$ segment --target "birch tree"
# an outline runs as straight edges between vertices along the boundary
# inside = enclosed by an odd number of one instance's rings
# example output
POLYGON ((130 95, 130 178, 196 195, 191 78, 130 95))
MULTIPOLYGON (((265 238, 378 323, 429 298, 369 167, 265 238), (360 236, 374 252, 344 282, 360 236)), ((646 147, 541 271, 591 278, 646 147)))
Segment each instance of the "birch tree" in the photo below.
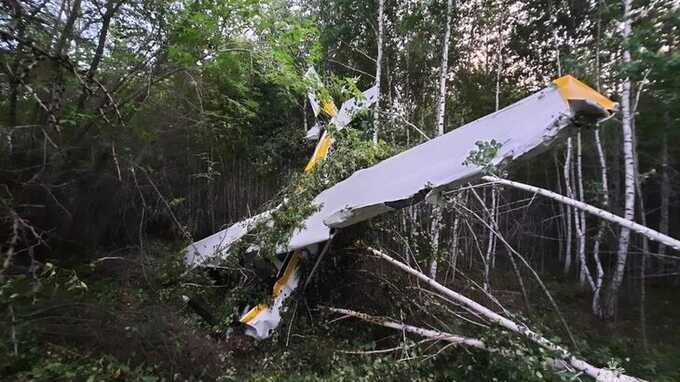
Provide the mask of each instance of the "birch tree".
MULTIPOLYGON (((575 216, 577 211, 573 211, 569 206, 565 206, 566 216, 565 220, 566 226, 565 249, 564 272, 566 274, 570 273, 572 262, 572 212, 575 216)), ((572 144, 572 140, 570 136, 567 140, 565 160, 563 168, 563 172, 565 188, 566 193, 568 197, 573 198, 571 175, 572 151, 573 153, 572 144)))
MULTIPOLYGON (((604 237, 607 226, 606 221, 601 220, 598 225, 598 230, 594 239, 593 246, 593 255, 596 265, 596 276, 594 283, 593 297, 591 307, 593 314, 599 317, 602 316, 601 294, 604 277, 604 270, 602 266, 600 255, 600 247, 604 237)), ((609 194, 607 165, 602 142, 600 135, 599 123, 597 123, 593 131, 594 137, 594 143, 596 148, 600 175, 601 179, 601 186, 600 190, 602 199, 602 204, 605 209, 609 209, 609 194)), ((601 66, 600 61, 600 49, 602 24, 601 17, 601 4, 598 3, 598 7, 596 33, 595 69, 596 77, 595 82, 597 91, 600 92, 601 88, 600 70, 601 66)))
MULTIPOLYGON (((586 221, 585 212, 581 211, 575 211, 577 233, 578 237, 578 242, 579 262, 580 266, 579 271, 579 282, 583 285, 587 283, 594 291, 595 285, 587 266, 586 251, 586 221)), ((581 131, 579 130, 576 140, 577 144, 576 177, 577 188, 576 195, 579 201, 584 202, 583 171, 583 165, 582 140, 581 131)))
MULTIPOLYGON (((576 357, 567 349, 554 343, 522 323, 516 322, 457 292, 439 283, 435 280, 376 249, 368 247, 368 251, 375 256, 384 260, 399 269, 415 277, 421 281, 429 288, 443 294, 455 304, 475 313, 491 323, 525 338, 542 348, 552 353, 556 359, 582 372, 599 381, 642 381, 640 379, 609 370, 596 367, 585 361, 576 357)), ((475 340, 462 337, 458 337, 460 343, 475 340)), ((347 311, 338 311, 336 308, 336 312, 350 314, 355 312, 347 311)), ((406 329, 401 326, 397 329, 406 329)), ((468 342, 477 344, 477 342, 468 342)))
POLYGON ((447 0, 446 21, 441 60, 440 68, 439 85, 438 89, 439 91, 436 122, 437 128, 436 135, 439 136, 444 134, 444 128, 446 105, 446 83, 448 71, 448 56, 450 43, 451 23, 453 4, 453 0, 447 0))
MULTIPOLYGON (((624 80, 621 103, 622 115, 623 152, 624 166, 624 218, 628 220, 634 220, 635 194, 635 167, 632 124, 634 117, 631 113, 631 93, 632 81, 627 74, 624 80)), ((624 277, 631 231, 625 227, 621 227, 616 258, 616 263, 608 289, 603 314, 603 318, 608 319, 613 318, 616 312, 619 292, 624 277)), ((623 27, 622 35, 623 53, 623 65, 631 63, 631 55, 628 45, 631 34, 631 28, 632 0, 624 0, 623 27)))
POLYGON ((376 68, 375 81, 377 88, 378 99, 376 103, 374 114, 374 122, 373 143, 377 145, 378 139, 380 108, 381 78, 381 67, 383 52, 384 16, 384 0, 378 0, 378 20, 377 53, 376 68))
MULTIPOLYGON (((607 224, 603 219, 598 223, 598 230, 593 245, 593 257, 596 263, 597 271, 593 293, 592 312, 597 316, 602 316, 601 292, 604 276, 604 272, 601 261, 600 254, 600 247, 606 230, 607 224)), ((600 137, 599 130, 599 126, 594 129, 594 140, 596 147, 598 156, 598 160, 601 178, 601 190, 603 201, 603 205, 607 210, 609 207, 608 183, 607 176, 607 170, 603 147, 600 137)))
MULTIPOLYGON (((444 129, 446 102, 446 83, 448 71, 448 61, 449 43, 451 31, 451 20, 452 16, 453 0, 447 0, 446 21, 443 43, 438 90, 439 90, 436 123, 437 127, 436 136, 440 136, 444 134, 444 129)), ((432 256, 430 264, 430 276, 436 279, 438 264, 439 240, 440 225, 442 220, 442 213, 440 204, 438 199, 433 206, 433 215, 431 224, 432 256)))

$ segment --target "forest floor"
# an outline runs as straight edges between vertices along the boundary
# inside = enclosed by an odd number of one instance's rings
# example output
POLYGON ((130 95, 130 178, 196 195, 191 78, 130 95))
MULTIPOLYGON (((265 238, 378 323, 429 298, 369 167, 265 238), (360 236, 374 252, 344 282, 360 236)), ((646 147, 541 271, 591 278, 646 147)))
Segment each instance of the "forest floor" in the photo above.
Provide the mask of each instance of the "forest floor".
MULTIPOLYGON (((0 349, 0 379, 22 381, 118 380, 161 381, 181 380, 264 381, 402 381, 473 380, 518 381, 527 380, 527 371, 534 373, 533 380, 559 380, 565 376, 545 374, 486 354, 454 348, 442 349, 441 345, 403 346, 401 333, 349 319, 339 320, 314 307, 314 303, 298 299, 274 337, 257 343, 242 335, 232 335, 226 340, 217 328, 206 324, 184 304, 173 284, 177 272, 178 256, 180 245, 151 241, 143 253, 133 248, 93 253, 88 263, 65 255, 59 267, 76 270, 79 278, 87 287, 69 291, 54 288, 49 296, 16 307, 16 339, 18 355, 12 354, 11 327, 0 327, 4 339, 0 349), (396 348, 391 352, 364 354, 369 350, 396 348)), ((556 277, 544 280, 554 295, 576 338, 580 353, 593 362, 625 369, 627 373, 655 381, 680 380, 680 329, 672 323, 680 314, 676 296, 666 288, 656 288, 650 283, 647 309, 649 352, 645 352, 641 342, 638 301, 622 301, 622 313, 615 323, 603 324, 588 311, 590 295, 556 277)), ((561 333, 546 303, 532 293, 531 322, 548 333, 561 333)), ((377 293, 365 290, 351 293, 338 292, 334 304, 343 304, 343 298, 360 299, 377 293)), ((343 288, 373 288, 349 280, 343 288)), ((191 291, 195 286, 184 284, 181 293, 191 291)), ((415 344, 420 338, 410 338, 408 343, 415 344)), ((210 309, 224 308, 207 304, 210 309)), ((506 302, 512 306, 511 297, 506 302)))

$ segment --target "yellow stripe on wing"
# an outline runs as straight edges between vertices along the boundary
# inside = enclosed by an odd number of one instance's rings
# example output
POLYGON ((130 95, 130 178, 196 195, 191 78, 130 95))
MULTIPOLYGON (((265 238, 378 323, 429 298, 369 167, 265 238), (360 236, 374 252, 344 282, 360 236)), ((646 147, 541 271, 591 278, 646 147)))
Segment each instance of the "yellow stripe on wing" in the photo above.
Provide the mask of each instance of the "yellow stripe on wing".
POLYGON ((320 106, 322 111, 323 111, 332 118, 336 116, 337 112, 337 108, 333 101, 331 100, 329 101, 321 101, 320 106))
MULTIPOLYGON (((318 143, 312 156, 304 169, 305 173, 313 170, 316 165, 327 156, 329 150, 332 143, 332 139, 329 133, 325 130, 322 136, 318 143)), ((293 254, 283 274, 275 283, 273 287, 273 298, 278 297, 294 271, 298 269, 301 258, 301 250, 297 250, 293 254)), ((242 317, 239 321, 242 323, 248 324, 254 320, 260 313, 268 309, 268 304, 258 304, 242 317)), ((333 101, 321 101, 320 106, 322 111, 332 118, 336 116, 338 111, 333 101)))
MULTIPOLYGON (((299 268, 299 264, 301 260, 301 250, 296 250, 287 265, 285 270, 281 277, 276 281, 273 287, 272 294, 274 298, 279 296, 283 288, 288 282, 293 272, 299 268)), ((252 321, 262 312, 268 308, 268 304, 258 304, 242 317, 239 321, 242 323, 248 324, 252 321)))
POLYGON ((332 140, 330 136, 327 132, 324 132, 319 142, 318 143, 312 156, 307 164, 304 169, 305 173, 311 172, 318 163, 325 158, 328 153, 332 140))

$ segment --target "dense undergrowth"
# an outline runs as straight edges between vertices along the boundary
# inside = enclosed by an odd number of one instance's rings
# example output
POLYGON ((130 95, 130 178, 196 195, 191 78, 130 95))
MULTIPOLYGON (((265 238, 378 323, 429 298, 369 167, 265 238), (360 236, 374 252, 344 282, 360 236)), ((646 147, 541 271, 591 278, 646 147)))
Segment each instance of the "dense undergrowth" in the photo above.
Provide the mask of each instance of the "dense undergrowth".
MULTIPOLYGON (((409 301, 409 293, 400 294, 386 284, 385 274, 377 261, 340 243, 327 259, 307 293, 294 297, 281 327, 271 339, 257 343, 239 333, 233 322, 238 304, 248 299, 244 287, 232 284, 239 279, 217 281, 206 274, 179 278, 179 243, 147 242, 143 252, 132 249, 111 254, 104 251, 92 253, 88 264, 69 262, 68 256, 50 272, 42 276, 42 292, 22 301, 14 300, 17 355, 13 354, 11 323, 3 320, 0 371, 3 380, 34 381, 117 381, 206 380, 241 381, 464 381, 472 380, 507 381, 578 380, 578 376, 553 373, 542 364, 542 354, 501 331, 478 331, 486 341, 512 350, 516 356, 510 358, 423 341, 417 337, 329 314, 322 306, 335 305, 399 318, 400 314, 410 323, 426 322, 409 301), (220 321, 214 326, 207 324, 182 302, 182 294, 199 299, 220 321), (65 278, 58 274, 65 269, 74 269, 65 278), (387 352, 373 352, 381 349, 393 349, 387 352)), ((675 381, 680 375, 676 361, 680 349, 668 339, 677 335, 662 317, 672 317, 672 308, 663 302, 667 296, 653 295, 658 316, 652 338, 658 345, 653 353, 643 355, 637 336, 625 334, 634 330, 634 320, 625 318, 611 327, 584 319, 581 297, 565 287, 556 291, 578 339, 579 351, 595 363, 623 369, 635 375, 658 381, 675 381)), ((537 292, 530 321, 546 333, 560 333, 549 310, 537 292)), ((504 283, 500 265, 495 281, 500 288, 504 283)))

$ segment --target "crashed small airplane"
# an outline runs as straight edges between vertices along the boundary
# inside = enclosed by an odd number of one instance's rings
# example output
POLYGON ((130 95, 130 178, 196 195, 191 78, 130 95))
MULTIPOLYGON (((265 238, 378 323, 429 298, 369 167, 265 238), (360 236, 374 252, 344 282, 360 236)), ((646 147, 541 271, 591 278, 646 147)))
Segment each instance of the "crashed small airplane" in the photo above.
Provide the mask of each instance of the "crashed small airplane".
MULTIPOLYGON (((278 266, 278 279, 273 287, 273 303, 257 305, 239 317, 247 335, 259 339, 267 339, 280 323, 284 302, 298 286, 300 279, 299 271, 300 262, 323 256, 334 231, 413 204, 436 195, 443 189, 450 189, 479 178, 485 174, 482 166, 466 161, 470 153, 478 148, 480 142, 496 142, 500 145, 490 163, 496 165, 539 153, 570 134, 570 128, 583 119, 594 121, 609 117, 615 108, 616 104, 568 74, 557 79, 548 87, 509 106, 385 160, 371 167, 357 171, 349 177, 322 192, 311 202, 320 208, 304 221, 304 227, 293 232, 286 247, 279 250, 286 255, 278 266)), ((269 221, 271 210, 235 224, 228 228, 189 245, 186 249, 185 262, 189 267, 210 266, 211 261, 228 256, 230 248, 259 223, 269 221)), ((312 92, 309 97, 316 115, 322 112, 332 119, 328 122, 340 130, 348 125, 357 112, 374 104, 378 100, 377 87, 372 87, 363 93, 363 97, 346 101, 338 112, 331 100, 318 101, 312 92)), ((328 154, 333 142, 329 134, 324 131, 305 170, 310 171, 328 154)), ((316 124, 307 135, 312 136, 321 129, 316 124)), ((319 79, 311 68, 306 76, 319 79)))

